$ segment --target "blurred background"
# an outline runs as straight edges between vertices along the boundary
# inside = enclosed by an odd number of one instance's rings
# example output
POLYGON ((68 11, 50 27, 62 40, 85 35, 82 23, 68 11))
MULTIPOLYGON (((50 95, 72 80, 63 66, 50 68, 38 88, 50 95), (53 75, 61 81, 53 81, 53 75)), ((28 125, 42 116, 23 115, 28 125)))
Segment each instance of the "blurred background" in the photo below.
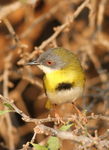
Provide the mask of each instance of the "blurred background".
MULTIPOLYGON (((25 63, 38 57, 41 53, 49 48, 60 46, 70 50, 78 56, 84 69, 86 76, 86 83, 83 97, 77 100, 76 103, 77 107, 81 110, 86 110, 88 116, 92 113, 109 116, 109 0, 86 0, 87 4, 77 15, 75 12, 82 4, 85 0, 37 0, 0 0, 0 94, 13 99, 17 107, 32 118, 46 118, 50 112, 44 107, 47 99, 44 93, 42 77, 43 79, 43 72, 34 66, 24 66, 25 63), (61 31, 59 27, 66 23, 69 23, 61 31), (59 31, 58 35, 52 38, 52 36, 59 31)), ((0 116, 0 150, 13 150, 22 148, 25 143, 31 140, 33 133, 34 124, 23 122, 19 114, 13 113, 8 114, 0 116)), ((87 122, 88 130, 91 135, 94 135, 96 130, 99 136, 103 136, 109 127, 109 124, 107 120, 94 119, 87 122)), ((65 116, 73 113, 72 104, 64 104, 57 108, 62 116, 65 116)), ((62 143, 61 150, 71 150, 75 149, 79 150, 78 145, 71 141, 65 139, 62 143)), ((36 136, 35 142, 39 143, 46 138, 44 134, 36 136)), ((0 110, 4 109, 4 106, 0 102, 0 110)), ((54 125, 49 123, 48 126, 52 126, 54 125)), ((89 148, 95 150, 96 147, 89 148)), ((106 136, 107 140, 109 137, 106 136)))

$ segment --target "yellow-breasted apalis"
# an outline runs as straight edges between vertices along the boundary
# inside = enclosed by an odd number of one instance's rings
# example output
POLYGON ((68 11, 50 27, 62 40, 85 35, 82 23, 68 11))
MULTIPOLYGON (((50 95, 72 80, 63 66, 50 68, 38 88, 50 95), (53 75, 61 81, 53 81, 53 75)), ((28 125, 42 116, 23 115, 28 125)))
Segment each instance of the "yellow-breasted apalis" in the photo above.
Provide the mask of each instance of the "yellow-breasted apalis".
POLYGON ((35 65, 39 67, 45 74, 44 78, 43 78, 45 90, 50 103, 53 104, 61 104, 69 102, 73 102, 83 94, 83 92, 85 81, 85 75, 80 63, 80 62, 75 54, 68 50, 60 47, 58 47, 56 48, 50 49, 42 53, 37 60, 33 61, 28 63, 28 65, 35 65))

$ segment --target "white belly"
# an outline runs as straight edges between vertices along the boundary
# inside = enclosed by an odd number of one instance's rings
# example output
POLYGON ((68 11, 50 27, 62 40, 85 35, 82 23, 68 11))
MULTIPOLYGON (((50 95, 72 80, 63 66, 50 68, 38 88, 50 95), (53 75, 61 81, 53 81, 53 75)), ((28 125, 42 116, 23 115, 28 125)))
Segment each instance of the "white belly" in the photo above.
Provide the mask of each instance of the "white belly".
POLYGON ((59 104, 69 102, 73 102, 82 95, 83 91, 83 88, 79 87, 74 87, 76 88, 72 88, 69 90, 64 90, 58 91, 54 93, 50 92, 47 92, 47 95, 52 104, 59 104))

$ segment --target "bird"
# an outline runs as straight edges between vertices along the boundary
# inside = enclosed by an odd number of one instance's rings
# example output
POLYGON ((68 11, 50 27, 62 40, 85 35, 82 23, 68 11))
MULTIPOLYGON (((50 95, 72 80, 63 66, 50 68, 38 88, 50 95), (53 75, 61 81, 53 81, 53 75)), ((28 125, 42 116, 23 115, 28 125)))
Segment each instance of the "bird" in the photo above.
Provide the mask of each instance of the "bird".
POLYGON ((54 48, 51 48, 43 52, 38 58, 33 61, 28 62, 27 65, 34 65, 40 68, 44 73, 45 74, 43 80, 45 91, 46 94, 48 98, 48 100, 46 104, 46 106, 49 110, 54 104, 56 105, 60 105, 64 103, 74 103, 76 99, 78 99, 83 93, 85 82, 85 74, 80 62, 77 56, 70 50, 68 50, 62 47, 58 47, 54 48))

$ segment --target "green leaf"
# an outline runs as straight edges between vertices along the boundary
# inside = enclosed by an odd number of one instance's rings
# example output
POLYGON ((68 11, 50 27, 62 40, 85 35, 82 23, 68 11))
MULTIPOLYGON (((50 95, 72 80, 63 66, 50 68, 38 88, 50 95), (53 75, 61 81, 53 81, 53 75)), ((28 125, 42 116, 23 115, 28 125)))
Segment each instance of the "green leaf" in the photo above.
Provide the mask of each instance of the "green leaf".
POLYGON ((31 143, 36 150, 48 150, 48 148, 44 146, 38 144, 32 143, 31 143))
POLYGON ((7 103, 5 103, 3 104, 11 110, 15 110, 14 109, 11 104, 7 103))
POLYGON ((58 150, 60 147, 60 142, 58 138, 54 136, 50 136, 50 137, 47 142, 47 146, 49 150, 58 150))
POLYGON ((13 112, 13 110, 0 110, 0 115, 3 115, 9 112, 13 112))
POLYGON ((66 130, 70 129, 70 127, 74 125, 72 122, 71 124, 67 124, 60 127, 60 130, 63 131, 68 131, 66 130))

